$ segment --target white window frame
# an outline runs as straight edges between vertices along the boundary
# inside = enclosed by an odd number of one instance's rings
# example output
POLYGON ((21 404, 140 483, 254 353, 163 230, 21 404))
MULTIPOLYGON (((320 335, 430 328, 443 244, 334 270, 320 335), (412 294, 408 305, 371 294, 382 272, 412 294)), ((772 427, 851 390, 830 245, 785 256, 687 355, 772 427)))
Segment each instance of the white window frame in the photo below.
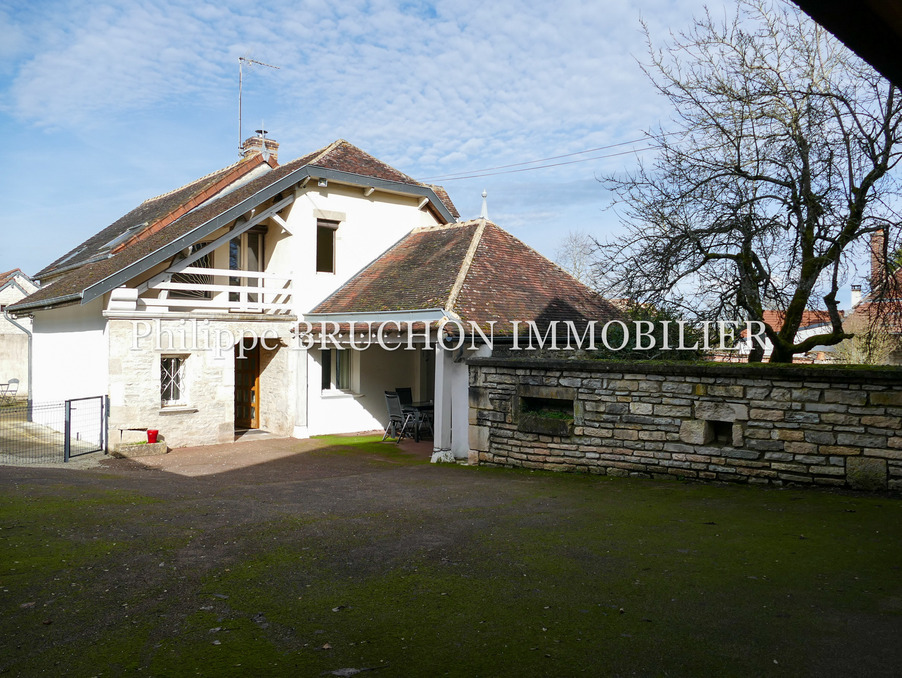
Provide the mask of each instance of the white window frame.
POLYGON ((348 349, 333 349, 322 349, 321 368, 324 372, 321 386, 325 386, 326 379, 325 370, 328 369, 328 388, 322 388, 323 393, 349 393, 353 392, 354 376, 354 371, 356 364, 354 357, 355 351, 348 349), (338 370, 343 368, 345 380, 339 380, 338 370), (328 362, 326 357, 328 354, 328 362))
POLYGON ((338 242, 337 232, 342 222, 329 219, 317 218, 316 223, 315 260, 316 275, 334 275, 337 271, 337 256, 338 242), (320 234, 321 230, 324 232, 331 231, 331 266, 330 270, 320 270, 320 234))
POLYGON ((163 354, 160 358, 160 402, 162 408, 185 407, 187 403, 186 390, 186 366, 188 355, 184 354, 163 354), (171 388, 173 383, 178 390, 177 399, 167 399, 166 394, 173 395, 171 388), (166 365, 166 361, 178 361, 174 374, 166 365))

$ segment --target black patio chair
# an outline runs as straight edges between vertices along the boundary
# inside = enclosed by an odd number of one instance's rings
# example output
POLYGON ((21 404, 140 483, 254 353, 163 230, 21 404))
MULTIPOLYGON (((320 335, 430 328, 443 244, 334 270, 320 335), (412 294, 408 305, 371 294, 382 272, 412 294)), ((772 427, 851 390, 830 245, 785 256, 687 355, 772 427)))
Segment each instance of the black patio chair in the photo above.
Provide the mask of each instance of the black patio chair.
POLYGON ((399 443, 406 433, 410 438, 411 432, 415 438, 416 434, 416 425, 417 419, 414 411, 403 411, 397 392, 385 391, 385 395, 389 418, 382 441, 392 437, 396 438, 395 442, 399 443))
POLYGON ((396 388, 395 391, 399 398, 402 408, 410 408, 412 405, 412 389, 408 387, 403 387, 401 388, 396 388))
POLYGON ((418 443, 421 435, 424 429, 428 429, 429 435, 434 435, 431 417, 431 411, 427 409, 419 408, 413 406, 412 395, 412 389, 408 387, 395 388, 395 391, 398 395, 402 409, 406 413, 412 413, 415 417, 416 434, 415 439, 418 443))

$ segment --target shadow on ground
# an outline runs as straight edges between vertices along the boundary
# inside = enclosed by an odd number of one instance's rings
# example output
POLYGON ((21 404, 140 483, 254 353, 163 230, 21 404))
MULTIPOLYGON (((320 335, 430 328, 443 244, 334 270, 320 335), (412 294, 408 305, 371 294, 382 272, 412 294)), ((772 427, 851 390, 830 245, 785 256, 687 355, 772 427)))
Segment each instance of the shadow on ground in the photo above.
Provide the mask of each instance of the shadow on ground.
POLYGON ((0 478, 0 671, 11 674, 124 675, 354 675, 365 668, 380 676, 711 675, 895 675, 902 656, 897 637, 902 626, 902 503, 896 498, 835 492, 711 486, 430 464, 431 444, 394 445, 371 436, 259 441, 177 451, 157 459, 105 461, 96 469, 2 468, 0 478))

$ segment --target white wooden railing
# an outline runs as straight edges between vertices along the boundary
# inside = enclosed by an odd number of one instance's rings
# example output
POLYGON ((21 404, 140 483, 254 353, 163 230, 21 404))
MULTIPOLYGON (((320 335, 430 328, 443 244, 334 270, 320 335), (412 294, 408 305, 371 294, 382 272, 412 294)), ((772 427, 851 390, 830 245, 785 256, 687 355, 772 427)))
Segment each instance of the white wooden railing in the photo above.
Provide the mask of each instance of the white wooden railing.
POLYGON ((145 294, 155 290, 159 292, 157 297, 140 296, 139 303, 148 308, 169 308, 183 310, 199 309, 251 313, 286 314, 291 313, 294 275, 238 270, 189 267, 183 269, 178 273, 242 280, 242 285, 183 282, 173 282, 169 279, 152 283, 145 294), (196 298, 174 297, 169 294, 174 291, 191 292, 210 292, 210 298, 196 298))

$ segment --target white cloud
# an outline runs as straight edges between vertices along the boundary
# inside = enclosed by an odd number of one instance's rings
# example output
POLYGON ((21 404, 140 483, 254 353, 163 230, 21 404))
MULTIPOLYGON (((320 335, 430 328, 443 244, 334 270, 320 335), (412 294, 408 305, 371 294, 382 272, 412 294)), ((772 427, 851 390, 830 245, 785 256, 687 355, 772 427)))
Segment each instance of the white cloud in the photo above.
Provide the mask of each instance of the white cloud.
MULTIPOLYGON (((536 1, 438 0, 431 2, 273 0, 261 5, 231 0, 138 0, 122 3, 59 0, 0 15, 0 32, 11 37, 0 48, 0 56, 11 54, 10 70, 0 70, 0 127, 28 137, 53 129, 57 139, 85 140, 111 128, 133 150, 146 145, 146 158, 129 157, 130 167, 119 165, 116 181, 126 181, 133 170, 137 191, 148 181, 150 168, 160 173, 153 184, 173 187, 190 178, 175 171, 188 163, 153 143, 160 138, 197 139, 190 152, 191 168, 216 169, 222 148, 233 149, 237 128, 237 59, 245 55, 280 67, 278 71, 257 66, 244 68, 244 135, 264 121, 286 161, 342 136, 417 178, 570 153, 636 137, 665 112, 634 61, 645 50, 638 19, 644 14, 657 34, 687 26, 700 0, 536 1)), ((605 163, 586 163, 486 180, 500 213, 517 225, 533 219, 597 218, 606 201, 593 175, 605 163), (571 205, 594 202, 582 217, 573 217, 571 205)), ((448 182, 451 197, 479 209, 479 179, 463 201, 457 198, 458 182, 448 182)), ((609 160, 627 166, 632 158, 609 160)))

